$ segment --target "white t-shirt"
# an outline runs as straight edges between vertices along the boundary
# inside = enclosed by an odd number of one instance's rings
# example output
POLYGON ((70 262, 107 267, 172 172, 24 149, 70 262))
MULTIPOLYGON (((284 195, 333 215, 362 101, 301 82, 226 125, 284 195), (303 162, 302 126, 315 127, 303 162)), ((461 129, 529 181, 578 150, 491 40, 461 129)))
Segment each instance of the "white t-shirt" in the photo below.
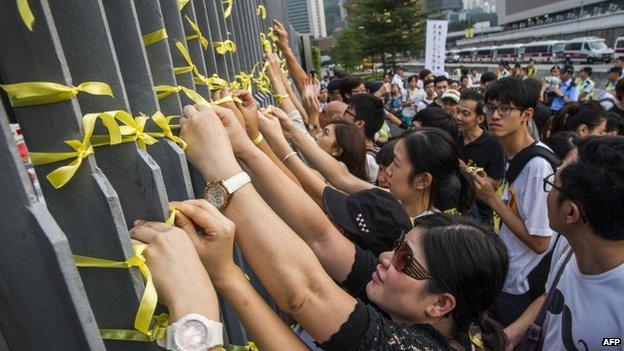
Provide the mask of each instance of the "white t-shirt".
POLYGON ((431 100, 429 100, 425 97, 423 100, 418 103, 417 108, 417 112, 418 112, 425 109, 432 103, 435 101, 435 98, 431 100))
POLYGON ((395 74, 392 79, 391 82, 391 84, 397 84, 399 87, 402 94, 404 94, 406 90, 403 83, 403 79, 397 74, 395 74))
POLYGON ((367 152, 366 155, 366 169, 368 177, 370 183, 374 183, 377 179, 377 177, 379 169, 379 165, 377 164, 375 156, 367 152))
MULTIPOLYGON (((543 189, 543 179, 554 172, 551 166, 544 158, 536 157, 528 162, 513 183, 506 185, 503 198, 524 222, 529 234, 538 236, 551 237, 554 233, 549 226, 547 203, 547 194, 543 189)), ((526 277, 546 253, 538 255, 521 241, 503 222, 500 231, 500 236, 507 248, 509 256, 510 264, 503 291, 511 294, 518 295, 526 293, 530 288, 526 277)), ((550 240, 549 249, 554 245, 554 240, 550 240)), ((547 148, 543 143, 537 144, 547 148)))
MULTIPOLYGON (((551 303, 543 325, 544 345, 544 350, 599 350, 620 351, 624 350, 624 345, 612 346, 603 346, 603 338, 624 338, 624 264, 597 275, 584 275, 579 270, 574 253, 565 267, 559 282, 554 292, 555 298, 551 303)), ((546 286, 547 292, 556 273, 563 263, 565 257, 571 248, 565 238, 560 237, 554 252, 549 276, 546 286)))
POLYGON ((416 113, 416 107, 418 104, 424 97, 421 90, 417 88, 413 89, 407 89, 402 99, 404 103, 409 101, 413 104, 410 106, 404 106, 402 111, 403 115, 409 117, 413 117, 416 113))

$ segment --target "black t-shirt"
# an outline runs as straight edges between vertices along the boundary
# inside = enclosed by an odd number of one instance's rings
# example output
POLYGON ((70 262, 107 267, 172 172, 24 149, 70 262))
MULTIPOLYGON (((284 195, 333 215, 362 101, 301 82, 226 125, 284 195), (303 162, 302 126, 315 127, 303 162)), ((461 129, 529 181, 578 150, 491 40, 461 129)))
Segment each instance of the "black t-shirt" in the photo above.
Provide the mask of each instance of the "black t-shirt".
MULTIPOLYGON (((480 137, 466 145, 464 144, 464 140, 461 134, 456 138, 456 145, 461 159, 469 166, 474 166, 482 168, 490 178, 497 179, 502 179, 505 174, 505 158, 503 146, 500 141, 488 133, 484 131, 480 137)), ((476 200, 476 206, 474 216, 482 220, 487 223, 491 223, 493 216, 493 211, 482 202, 476 200)))
MULTIPOLYGON (((375 306, 369 303, 365 303, 363 299, 359 298, 354 310, 350 315, 347 320, 329 340, 318 346, 324 350, 329 351, 374 350, 378 351, 411 350, 417 351, 422 350, 451 350, 443 335, 428 324, 405 325, 396 323, 391 320, 375 306)), ((353 296, 366 298, 365 287, 370 280, 378 262, 377 258, 370 252, 356 247, 355 259, 352 270, 342 285, 353 296)))
POLYGON ((539 131, 540 135, 543 135, 545 125, 551 115, 551 111, 549 107, 540 102, 538 102, 535 107, 535 111, 534 114, 533 119, 539 131))
POLYGON ((426 108, 441 108, 443 107, 434 100, 433 102, 429 104, 426 108))

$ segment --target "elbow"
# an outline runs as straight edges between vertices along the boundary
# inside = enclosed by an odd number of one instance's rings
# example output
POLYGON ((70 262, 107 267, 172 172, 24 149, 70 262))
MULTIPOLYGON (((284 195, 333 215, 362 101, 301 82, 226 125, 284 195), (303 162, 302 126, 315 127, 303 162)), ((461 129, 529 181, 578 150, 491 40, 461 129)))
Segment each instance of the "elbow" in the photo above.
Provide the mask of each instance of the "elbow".
POLYGON ((291 291, 284 299, 280 307, 285 313, 294 317, 297 316, 309 305, 312 298, 309 290, 304 288, 299 288, 291 291))
POLYGON ((537 254, 542 254, 546 252, 548 248, 549 241, 545 241, 547 242, 541 242, 535 243, 535 242, 531 245, 529 246, 531 250, 535 252, 537 254))

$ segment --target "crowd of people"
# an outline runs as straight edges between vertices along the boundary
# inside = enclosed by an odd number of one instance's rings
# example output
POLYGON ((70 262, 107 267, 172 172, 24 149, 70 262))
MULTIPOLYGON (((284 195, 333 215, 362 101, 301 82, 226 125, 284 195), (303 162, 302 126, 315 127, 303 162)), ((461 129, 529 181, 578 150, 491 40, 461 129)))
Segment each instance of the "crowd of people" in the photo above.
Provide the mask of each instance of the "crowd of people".
POLYGON ((624 81, 620 71, 610 70, 613 104, 608 110, 592 95, 591 70, 582 69, 576 85, 571 67, 558 68, 540 81, 533 65, 511 72, 503 64, 499 73, 462 72, 458 81, 424 70, 409 77, 401 66, 380 82, 366 82, 354 75, 319 82, 303 70, 288 45, 288 35, 279 22, 274 25, 278 48, 289 70, 284 74, 277 53, 265 55, 276 105, 261 109, 248 91, 221 91, 214 98, 235 97, 218 106, 185 106, 180 135, 188 144, 186 156, 208 182, 204 199, 172 203, 177 212, 175 226, 138 220, 131 232, 134 239, 149 245, 144 254, 162 302, 170 308, 173 320, 194 312, 214 321, 220 320, 215 290, 230 303, 260 350, 456 350, 603 349, 603 339, 624 336, 624 137, 624 81), (263 300, 233 260, 234 241, 274 302, 300 325, 295 333, 263 300), (526 337, 538 328, 538 338, 526 337))

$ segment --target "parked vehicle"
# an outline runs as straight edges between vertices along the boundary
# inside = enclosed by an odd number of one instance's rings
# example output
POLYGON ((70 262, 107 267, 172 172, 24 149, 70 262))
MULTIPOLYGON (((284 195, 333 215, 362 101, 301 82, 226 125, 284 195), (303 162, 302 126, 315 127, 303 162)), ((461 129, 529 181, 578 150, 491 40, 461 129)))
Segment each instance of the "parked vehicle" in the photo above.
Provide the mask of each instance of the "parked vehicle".
POLYGON ((532 59, 539 63, 546 63, 555 62, 557 59, 555 49, 556 44, 564 43, 560 41, 551 40, 553 41, 540 41, 529 43, 522 45, 519 49, 519 62, 527 62, 532 59))
POLYGON ((597 61, 601 61, 608 63, 613 59, 614 50, 609 48, 605 43, 605 39, 596 37, 582 37, 569 40, 565 42, 564 50, 560 53, 558 58, 564 60, 567 56, 574 62, 586 62, 590 64, 597 61))
POLYGON ((508 44, 504 45, 494 48, 494 61, 497 62, 503 61, 514 62, 518 60, 519 53, 519 49, 521 46, 521 44, 508 44))
POLYGON ((475 48, 465 48, 459 50, 459 61, 462 62, 473 62, 474 60, 474 54, 476 50, 475 48))
POLYGON ((446 53, 446 62, 456 63, 460 61, 460 56, 459 54, 460 50, 456 49, 452 49, 454 50, 448 50, 446 53))
POLYGON ((474 61, 481 62, 494 62, 494 53, 495 47, 480 47, 482 48, 477 48, 475 51, 474 57, 474 61))
POLYGON ((616 38, 613 48, 614 52, 613 59, 617 59, 621 57, 624 57, 624 36, 616 38))

